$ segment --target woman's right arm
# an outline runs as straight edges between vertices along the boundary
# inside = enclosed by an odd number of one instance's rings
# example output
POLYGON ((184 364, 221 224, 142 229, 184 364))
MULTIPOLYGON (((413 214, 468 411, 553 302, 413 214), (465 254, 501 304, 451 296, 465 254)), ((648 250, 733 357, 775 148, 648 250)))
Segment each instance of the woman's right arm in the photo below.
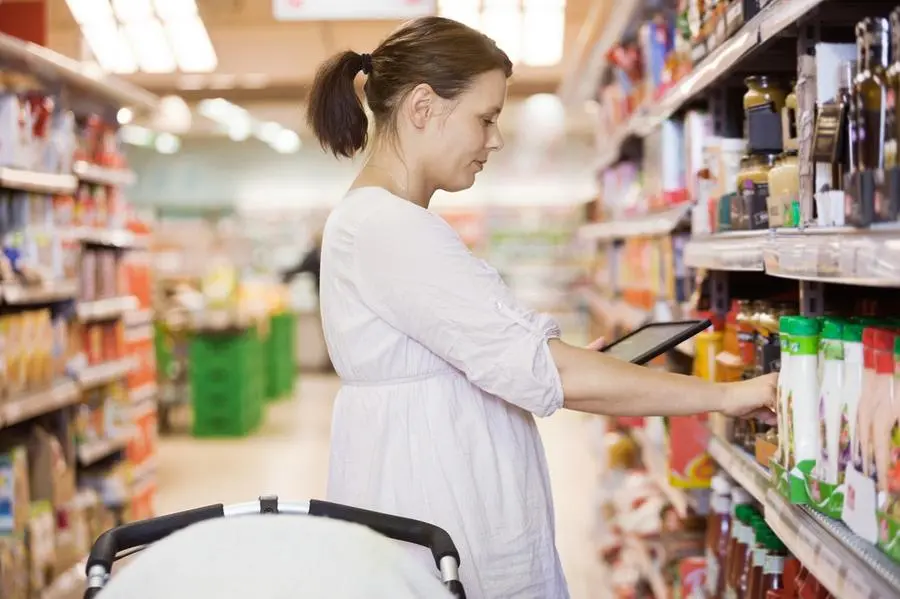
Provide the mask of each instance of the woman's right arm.
POLYGON ((631 364, 594 350, 571 346, 557 339, 549 340, 551 353, 561 376, 565 407, 573 410, 604 415, 653 416, 675 416, 718 411, 733 416, 745 416, 771 409, 775 402, 775 376, 771 375, 738 383, 712 383, 696 377, 673 374, 631 364))

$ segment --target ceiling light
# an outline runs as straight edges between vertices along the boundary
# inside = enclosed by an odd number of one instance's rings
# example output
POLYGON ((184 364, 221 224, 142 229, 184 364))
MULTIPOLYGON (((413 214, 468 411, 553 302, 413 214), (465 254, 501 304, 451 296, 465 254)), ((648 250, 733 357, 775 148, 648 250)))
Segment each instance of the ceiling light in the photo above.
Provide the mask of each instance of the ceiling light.
POLYGON ((217 66, 217 57, 206 28, 198 15, 166 22, 166 26, 179 68, 185 72, 210 72, 215 70, 217 66))
POLYGON ((263 141, 273 145, 284 128, 279 123, 270 121, 262 124, 259 127, 257 136, 263 141))
POLYGON ((127 125, 120 128, 119 135, 123 142, 132 145, 146 147, 150 146, 153 142, 153 132, 144 127, 133 125, 127 125))
POLYGON ((230 139, 237 142, 244 141, 249 138, 252 132, 252 127, 249 119, 232 119, 227 125, 227 134, 230 139))
POLYGON ((119 21, 125 23, 134 22, 151 18, 154 16, 150 0, 112 0, 112 7, 119 21))
POLYGON ((155 147, 158 152, 162 154, 173 154, 179 151, 181 144, 180 138, 170 133, 160 133, 155 140, 155 147))
POLYGON ((215 98, 202 100, 198 104, 198 111, 204 116, 221 124, 228 125, 229 122, 236 119, 250 119, 246 110, 222 98, 215 98))
POLYGON ((301 142, 299 136, 296 132, 288 129, 282 129, 271 144, 274 150, 283 154, 295 153, 301 148, 301 142))
POLYGON ((158 16, 164 21, 170 21, 186 17, 192 16, 197 14, 197 8, 195 0, 153 0, 154 7, 158 16))
POLYGON ((113 13, 108 0, 65 0, 75 20, 79 25, 84 25, 105 20, 110 21, 113 17, 113 13))
POLYGON ((532 66, 552 66, 557 64, 563 59, 564 41, 565 17, 563 6, 555 8, 544 8, 526 9, 523 22, 522 33, 523 37, 522 54, 522 61, 526 64, 532 66))
POLYGON ((125 24, 125 31, 130 41, 142 71, 149 73, 170 73, 176 71, 176 63, 168 43, 163 27, 157 19, 153 18, 138 22, 125 24))
POLYGON ((117 122, 121 125, 125 125, 130 124, 134 117, 133 111, 130 108, 124 107, 117 112, 117 122))
POLYGON ((134 73, 138 66, 134 55, 127 41, 113 21, 98 21, 82 26, 82 33, 93 55, 102 68, 106 71, 118 74, 127 74, 134 73))

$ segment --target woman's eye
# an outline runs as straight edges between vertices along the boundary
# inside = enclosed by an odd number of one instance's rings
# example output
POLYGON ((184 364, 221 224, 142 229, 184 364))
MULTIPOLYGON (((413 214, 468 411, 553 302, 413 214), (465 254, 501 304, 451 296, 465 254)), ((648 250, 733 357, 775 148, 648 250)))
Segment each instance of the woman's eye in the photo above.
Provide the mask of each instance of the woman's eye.
POLYGON ((487 119, 486 117, 483 121, 485 126, 491 126, 496 124, 496 121, 492 119, 487 119))

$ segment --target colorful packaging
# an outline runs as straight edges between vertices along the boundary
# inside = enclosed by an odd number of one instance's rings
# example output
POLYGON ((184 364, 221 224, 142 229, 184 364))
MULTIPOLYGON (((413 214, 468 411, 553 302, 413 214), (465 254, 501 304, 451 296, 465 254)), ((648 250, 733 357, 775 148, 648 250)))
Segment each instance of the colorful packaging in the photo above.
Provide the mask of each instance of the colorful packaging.
POLYGON ((858 408, 862 391, 863 369, 863 325, 856 323, 845 323, 842 330, 843 350, 843 368, 840 411, 841 415, 839 446, 839 481, 842 485, 846 476, 846 468, 852 464, 853 448, 858 446, 857 429, 858 408))
POLYGON ((818 380, 817 376, 818 362, 819 322, 813 318, 795 317, 791 335, 791 373, 792 383, 787 402, 787 409, 791 423, 792 437, 791 454, 795 462, 791 465, 816 461, 819 451, 819 436, 817 411, 818 399, 818 380))

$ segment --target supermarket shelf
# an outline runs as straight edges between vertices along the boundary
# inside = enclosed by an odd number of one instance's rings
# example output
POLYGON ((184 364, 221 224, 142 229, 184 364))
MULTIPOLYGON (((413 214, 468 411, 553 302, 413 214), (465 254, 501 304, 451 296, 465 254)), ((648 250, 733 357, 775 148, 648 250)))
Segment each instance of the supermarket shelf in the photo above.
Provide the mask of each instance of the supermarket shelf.
POLYGON ((792 229, 727 233, 692 239, 686 246, 684 256, 685 264, 691 267, 730 271, 757 271, 783 278, 829 283, 875 287, 900 287, 900 228, 894 224, 863 229, 847 227, 792 229))
POLYGON ((714 270, 739 271, 764 271, 764 260, 763 245, 770 231, 749 231, 745 232, 726 233, 704 237, 692 238, 685 247, 684 256, 685 264, 690 267, 714 270))
POLYGON ((90 388, 104 385, 122 378, 130 372, 135 364, 133 358, 124 358, 122 359, 87 367, 77 374, 77 380, 80 385, 85 388, 90 388))
POLYGON ((611 133, 610 147, 598 165, 600 169, 610 166, 618 159, 620 145, 631 135, 646 136, 693 98, 697 97, 719 79, 727 74, 744 56, 776 36, 825 0, 775 0, 762 10, 731 37, 714 50, 694 68, 690 75, 686 76, 659 100, 652 100, 637 110, 632 117, 620 126, 619 130, 611 133))
POLYGON ((666 496, 680 518, 685 518, 688 514, 688 509, 691 503, 685 491, 675 488, 670 484, 668 476, 668 461, 665 448, 657 446, 647 437, 643 429, 636 428, 631 431, 633 436, 641 448, 642 460, 648 471, 649 476, 666 496))
POLYGON ((73 175, 67 174, 46 173, 6 167, 0 167, 0 188, 20 190, 39 193, 58 194, 71 194, 77 189, 77 180, 73 175))
POLYGON ((578 234, 582 239, 604 241, 643 236, 656 236, 667 235, 676 229, 685 219, 689 213, 692 205, 688 203, 660 212, 626 219, 588 224, 579 229, 578 234))
POLYGON ((20 394, 7 399, 0 405, 0 425, 7 427, 76 403, 81 397, 80 390, 74 382, 69 380, 61 380, 48 389, 20 394))
POLYGON ((119 249, 137 249, 147 247, 148 243, 147 235, 137 235, 132 232, 127 230, 84 227, 71 230, 69 236, 73 237, 87 244, 104 246, 119 249))
POLYGON ((124 449, 130 441, 133 435, 133 431, 129 430, 110 438, 84 443, 77 448, 77 454, 79 463, 83 466, 89 466, 124 449))
POLYGON ((132 296, 123 296, 86 302, 79 302, 77 306, 77 314, 80 321, 85 322, 93 322, 117 319, 122 317, 127 313, 136 309, 138 305, 138 301, 136 297, 132 296))
POLYGON ((153 324, 155 316, 154 311, 150 308, 146 308, 144 309, 135 309, 124 314, 123 319, 126 327, 135 327, 151 325, 153 324))
POLYGON ((83 595, 86 582, 85 570, 86 571, 87 560, 85 559, 63 573, 59 576, 45 589, 39 595, 40 599, 80 599, 83 595))
POLYGON ((609 322, 610 326, 620 326, 627 329, 635 329, 652 320, 652 314, 647 311, 632 306, 621 300, 605 297, 596 291, 586 288, 583 292, 583 296, 590 310, 602 319, 609 322))
POLYGON ((74 92, 94 98, 102 99, 117 106, 129 106, 141 111, 149 112, 157 109, 159 99, 153 94, 123 80, 106 75, 99 69, 52 51, 42 46, 21 40, 3 33, 0 37, 0 62, 22 67, 43 81, 64 84, 74 92))
POLYGON ((766 499, 765 517, 767 522, 788 548, 833 595, 840 599, 889 599, 900 597, 900 565, 895 564, 875 547, 861 540, 840 523, 800 507, 789 505, 775 490, 769 490, 766 499))
POLYGON ((146 383, 131 390, 129 395, 132 404, 137 405, 153 400, 156 396, 158 392, 158 387, 156 383, 146 383))
POLYGON ((27 286, 9 283, 0 285, 0 293, 2 293, 3 302, 8 305, 30 305, 74 299, 77 294, 78 284, 74 281, 65 281, 41 286, 27 286))
POLYGON ((761 465, 757 463, 754 457, 715 435, 710 435, 709 454, 720 466, 758 501, 763 504, 766 500, 766 494, 769 487, 769 477, 767 472, 761 465))
POLYGON ((128 186, 133 184, 136 179, 135 173, 133 171, 126 169, 106 167, 93 164, 83 161, 76 161, 73 166, 73 173, 82 181, 99 185, 116 186, 128 186))

